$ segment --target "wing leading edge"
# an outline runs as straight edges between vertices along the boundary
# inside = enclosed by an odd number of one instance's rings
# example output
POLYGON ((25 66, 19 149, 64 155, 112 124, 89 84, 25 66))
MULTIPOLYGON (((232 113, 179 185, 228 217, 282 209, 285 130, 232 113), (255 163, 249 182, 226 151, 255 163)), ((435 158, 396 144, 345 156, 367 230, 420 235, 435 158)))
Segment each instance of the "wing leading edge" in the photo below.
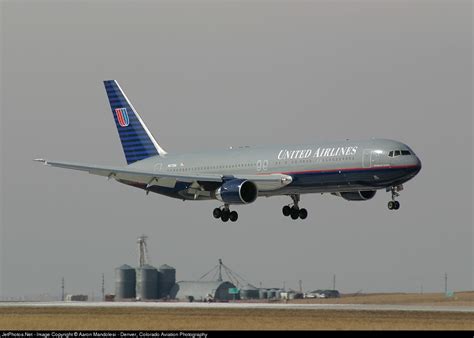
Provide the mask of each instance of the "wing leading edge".
POLYGON ((35 161, 43 163, 44 165, 87 172, 91 174, 121 180, 145 184, 149 187, 154 185, 173 188, 177 182, 193 183, 201 185, 203 183, 221 183, 230 179, 244 179, 253 181, 257 186, 260 191, 266 191, 278 189, 292 182, 291 176, 280 174, 258 175, 226 175, 201 173, 185 174, 179 174, 177 173, 169 174, 161 172, 157 172, 138 170, 127 167, 102 166, 87 164, 64 162, 50 161, 43 159, 35 159, 35 161))

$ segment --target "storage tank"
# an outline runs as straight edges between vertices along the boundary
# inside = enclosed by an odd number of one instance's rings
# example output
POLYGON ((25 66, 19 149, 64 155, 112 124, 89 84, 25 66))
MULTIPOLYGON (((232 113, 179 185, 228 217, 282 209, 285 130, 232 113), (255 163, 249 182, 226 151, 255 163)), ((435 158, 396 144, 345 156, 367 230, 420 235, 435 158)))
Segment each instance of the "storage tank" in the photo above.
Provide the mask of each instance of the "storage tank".
POLYGON ((259 298, 262 299, 267 299, 268 297, 268 293, 266 289, 260 289, 259 292, 259 298))
POLYGON ((148 265, 144 265, 136 269, 136 295, 137 299, 142 300, 149 300, 158 298, 158 271, 155 267, 148 265))
POLYGON ((272 289, 268 289, 270 290, 267 290, 267 295, 268 299, 272 299, 276 298, 276 290, 272 289))
POLYGON ((176 282, 176 271, 174 267, 164 264, 159 267, 158 276, 158 298, 164 298, 168 297, 172 288, 176 282))
POLYGON ((119 300, 126 299, 134 299, 136 296, 136 291, 135 287, 136 283, 136 274, 135 269, 128 265, 125 264, 115 269, 115 298, 119 300))
POLYGON ((247 285, 240 289, 240 299, 258 299, 259 297, 259 289, 258 289, 253 286, 249 284, 247 284, 247 285))

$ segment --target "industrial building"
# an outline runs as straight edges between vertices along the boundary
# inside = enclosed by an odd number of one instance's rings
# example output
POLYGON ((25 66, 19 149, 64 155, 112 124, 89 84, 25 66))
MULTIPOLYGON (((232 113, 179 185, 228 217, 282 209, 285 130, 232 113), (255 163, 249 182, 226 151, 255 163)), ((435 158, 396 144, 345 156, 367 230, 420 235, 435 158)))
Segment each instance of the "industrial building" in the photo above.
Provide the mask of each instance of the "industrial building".
POLYGON ((230 289, 236 289, 235 285, 229 282, 223 281, 180 281, 173 286, 170 293, 171 298, 185 301, 213 301, 217 300, 222 301, 226 301, 234 299, 234 295, 229 292, 230 289))
POLYGON ((138 237, 139 250, 139 266, 135 268, 125 264, 115 268, 115 300, 136 300, 145 301, 174 299, 184 301, 218 301, 268 299, 269 300, 302 298, 302 293, 274 288, 257 288, 248 282, 237 273, 228 267, 219 259, 218 264, 196 281, 182 281, 176 282, 176 269, 168 265, 164 264, 157 269, 149 263, 146 240, 147 236, 138 237), (225 273, 227 281, 223 279, 225 273))

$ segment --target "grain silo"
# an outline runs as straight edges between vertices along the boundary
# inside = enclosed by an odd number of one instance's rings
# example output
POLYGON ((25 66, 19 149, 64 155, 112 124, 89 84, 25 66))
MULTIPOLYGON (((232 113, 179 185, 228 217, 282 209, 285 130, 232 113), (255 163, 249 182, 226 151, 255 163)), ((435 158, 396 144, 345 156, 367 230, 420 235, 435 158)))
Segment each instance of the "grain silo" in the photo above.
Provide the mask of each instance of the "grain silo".
POLYGON ((136 291, 135 287, 136 283, 136 276, 135 269, 128 265, 125 264, 115 269, 115 298, 119 300, 126 299, 134 299, 136 296, 136 291))
POLYGON ((159 267, 158 276, 158 298, 162 299, 168 297, 172 288, 176 282, 176 271, 174 267, 164 264, 159 267))
POLYGON ((158 272, 156 268, 150 265, 144 264, 146 265, 141 266, 136 269, 136 295, 137 299, 142 300, 147 300, 158 299, 158 272))

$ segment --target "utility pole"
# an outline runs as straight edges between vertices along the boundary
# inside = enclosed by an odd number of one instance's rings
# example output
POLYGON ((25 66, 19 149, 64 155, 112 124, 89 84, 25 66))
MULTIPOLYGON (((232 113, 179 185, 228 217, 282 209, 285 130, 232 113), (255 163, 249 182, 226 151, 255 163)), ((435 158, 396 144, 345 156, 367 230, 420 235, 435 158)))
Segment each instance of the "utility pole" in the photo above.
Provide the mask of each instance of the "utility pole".
POLYGON ((102 274, 102 284, 101 288, 102 296, 102 301, 105 301, 105 277, 103 272, 102 274))
POLYGON ((299 292, 302 293, 303 293, 302 288, 302 280, 299 280, 299 292))
POLYGON ((336 274, 334 274, 333 277, 333 290, 336 290, 336 274))
POLYGON ((61 284, 61 301, 65 301, 65 282, 64 277, 62 277, 61 284))
POLYGON ((448 275, 446 272, 444 276, 445 286, 445 295, 447 295, 448 291, 448 275))

